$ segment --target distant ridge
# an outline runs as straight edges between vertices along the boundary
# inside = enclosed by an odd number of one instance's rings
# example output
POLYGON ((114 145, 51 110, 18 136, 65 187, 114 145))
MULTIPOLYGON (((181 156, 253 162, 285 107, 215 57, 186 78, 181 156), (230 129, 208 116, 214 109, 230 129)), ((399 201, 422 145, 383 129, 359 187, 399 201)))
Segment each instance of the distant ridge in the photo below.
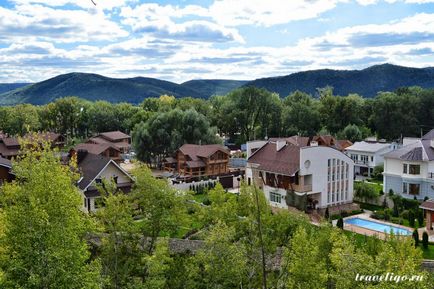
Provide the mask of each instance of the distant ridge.
POLYGON ((379 91, 395 91, 397 88, 411 86, 419 86, 423 88, 434 88, 434 68, 412 68, 389 64, 381 64, 372 66, 362 70, 336 70, 326 69, 316 70, 294 73, 286 76, 263 78, 249 82, 244 85, 260 87, 278 93, 282 98, 294 91, 299 90, 313 95, 317 95, 317 88, 322 88, 328 86, 333 86, 335 95, 347 95, 351 93, 356 93, 366 97, 374 97, 379 91))
POLYGON ((356 93, 365 97, 374 97, 379 91, 393 91, 400 87, 413 86, 419 86, 423 88, 434 88, 434 68, 413 68, 387 64, 372 66, 362 70, 340 70, 322 69, 295 73, 285 76, 263 78, 251 81, 223 80, 214 79, 192 80, 179 84, 153 78, 140 77, 120 79, 107 77, 96 74, 82 73, 71 73, 60 75, 44 81, 32 84, 0 84, 0 105, 12 105, 20 103, 45 104, 65 96, 76 96, 93 101, 98 100, 104 100, 115 103, 126 102, 137 104, 149 97, 156 97, 165 94, 181 97, 209 98, 213 95, 223 95, 241 86, 252 86, 261 87, 277 93, 283 98, 297 89, 313 95, 317 95, 317 88, 332 86, 336 95, 347 95, 351 93, 356 93))

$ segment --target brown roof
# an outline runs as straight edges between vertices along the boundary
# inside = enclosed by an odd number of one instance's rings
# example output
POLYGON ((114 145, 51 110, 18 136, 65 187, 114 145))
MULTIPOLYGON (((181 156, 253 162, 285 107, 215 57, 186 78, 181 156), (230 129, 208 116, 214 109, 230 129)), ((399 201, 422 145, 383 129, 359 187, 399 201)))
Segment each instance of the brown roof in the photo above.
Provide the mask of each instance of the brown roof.
POLYGON ((292 137, 280 138, 270 138, 269 141, 274 141, 274 142, 278 140, 285 140, 287 143, 298 146, 305 146, 309 145, 310 141, 310 139, 309 137, 295 136, 290 136, 292 137))
POLYGON ((344 149, 354 144, 351 141, 347 140, 337 140, 337 142, 342 149, 344 149))
POLYGON ((105 144, 109 144, 120 149, 124 148, 128 148, 130 145, 123 142, 114 142, 99 136, 91 138, 86 142, 88 143, 105 144))
POLYGON ((121 140, 124 139, 131 138, 130 136, 120 131, 112 131, 110 132, 104 132, 99 134, 99 136, 103 136, 102 137, 107 139, 111 141, 121 140))
POLYGON ((259 164, 258 169, 267 171, 274 172, 286 175, 293 175, 299 170, 300 154, 300 146, 295 145, 288 143, 282 148, 277 152, 275 141, 270 141, 258 150, 248 159, 248 163, 259 164))
POLYGON ((230 154, 229 150, 228 150, 222 145, 217 144, 203 145, 189 144, 185 144, 179 148, 179 152, 180 150, 184 155, 188 155, 191 159, 193 161, 198 161, 202 157, 206 158, 218 151, 221 151, 227 154, 230 154))
POLYGON ((3 143, 8 147, 19 147, 20 145, 18 139, 19 138, 11 137, 7 137, 2 139, 3 143))
POLYGON ((166 157, 165 160, 166 163, 177 163, 177 160, 175 158, 171 157, 166 157))
POLYGON ((197 161, 187 161, 186 164, 189 168, 192 168, 205 167, 205 163, 204 162, 200 160, 195 160, 197 161))
POLYGON ((32 140, 35 137, 35 135, 37 140, 41 139, 49 142, 53 142, 59 139, 62 135, 58 133, 50 132, 40 132, 36 134, 27 134, 23 137, 26 138, 28 138, 32 140))
POLYGON ((111 148, 116 150, 119 151, 119 149, 109 144, 97 144, 83 143, 75 146, 74 150, 85 150, 90 153, 93 154, 98 155, 102 153, 108 149, 111 148))
POLYGON ((12 164, 10 160, 6 159, 7 158, 0 157, 0 166, 3 166, 8 168, 12 168, 12 164))
POLYGON ((420 208, 434 211, 434 200, 428 200, 424 202, 420 205, 420 208))
POLYGON ((0 155, 4 157, 10 157, 17 156, 19 152, 20 148, 18 147, 7 147, 4 143, 0 142, 0 155))

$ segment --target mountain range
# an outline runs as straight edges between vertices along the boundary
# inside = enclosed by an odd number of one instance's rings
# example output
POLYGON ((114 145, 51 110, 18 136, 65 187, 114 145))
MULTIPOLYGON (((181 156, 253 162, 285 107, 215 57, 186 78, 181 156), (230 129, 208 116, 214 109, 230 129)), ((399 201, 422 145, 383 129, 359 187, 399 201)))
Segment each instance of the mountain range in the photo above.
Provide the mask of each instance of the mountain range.
POLYGON ((105 77, 97 74, 81 73, 71 73, 60 75, 34 84, 16 83, 0 84, 0 105, 12 105, 20 103, 45 104, 66 96, 76 96, 90 100, 105 100, 111 102, 126 102, 137 104, 147 97, 157 97, 164 94, 182 97, 208 98, 214 95, 223 95, 241 86, 254 86, 264 88, 270 91, 275 92, 284 97, 297 89, 316 96, 317 88, 332 86, 336 95, 347 95, 351 93, 356 93, 365 97, 374 97, 379 91, 393 91, 400 87, 413 86, 419 86, 425 88, 434 88, 434 68, 413 68, 387 64, 372 66, 362 70, 338 70, 324 69, 299 72, 283 76, 258 79, 251 81, 204 79, 198 80, 192 80, 179 84, 153 78, 139 77, 122 79, 105 77))

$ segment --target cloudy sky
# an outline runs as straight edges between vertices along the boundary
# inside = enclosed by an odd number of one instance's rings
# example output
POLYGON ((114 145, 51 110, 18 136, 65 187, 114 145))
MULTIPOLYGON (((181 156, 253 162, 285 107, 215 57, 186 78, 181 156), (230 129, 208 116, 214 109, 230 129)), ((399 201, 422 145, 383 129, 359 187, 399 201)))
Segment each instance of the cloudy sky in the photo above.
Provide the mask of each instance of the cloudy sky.
POLYGON ((94 0, 96 6, 89 0, 0 0, 0 82, 40 81, 59 74, 71 72, 88 72, 117 77, 146 76, 178 82, 201 78, 253 79, 261 77, 284 75, 297 71, 322 68, 359 69, 375 64, 387 62, 400 65, 420 67, 434 66, 434 0, 206 0, 162 1, 116 0, 94 0))

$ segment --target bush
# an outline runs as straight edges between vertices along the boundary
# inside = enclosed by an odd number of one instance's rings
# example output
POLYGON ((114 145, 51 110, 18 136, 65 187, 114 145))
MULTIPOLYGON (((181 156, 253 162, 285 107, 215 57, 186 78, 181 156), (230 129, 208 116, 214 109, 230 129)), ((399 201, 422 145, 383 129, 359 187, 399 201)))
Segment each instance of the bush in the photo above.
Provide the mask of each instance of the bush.
POLYGON ((344 218, 348 216, 349 215, 347 211, 341 211, 340 215, 341 215, 342 218, 344 218))
POLYGON ((419 236, 418 231, 416 228, 413 232, 412 238, 413 237, 415 243, 415 247, 417 247, 419 243, 419 236))
POLYGON ((405 218, 403 219, 408 219, 408 217, 409 211, 407 210, 405 210, 401 212, 400 217, 405 218))
POLYGON ((337 227, 341 229, 343 229, 344 225, 343 219, 344 218, 340 217, 337 222, 337 227))
POLYGON ((209 200, 208 196, 206 196, 203 201, 203 204, 208 206, 211 205, 211 201, 209 200))
POLYGON ((384 220, 385 220, 389 221, 391 217, 392 213, 392 210, 388 208, 387 207, 384 211, 384 220))
POLYGON ((384 166, 383 165, 379 165, 374 167, 372 175, 371 175, 373 179, 380 181, 384 180, 383 179, 383 175, 382 174, 384 170, 384 166))
POLYGON ((371 213, 371 217, 375 219, 382 220, 384 220, 385 216, 385 214, 383 210, 377 210, 379 211, 374 211, 372 215, 371 213))
POLYGON ((374 187, 363 181, 361 182, 357 182, 354 184, 355 196, 356 197, 364 201, 377 199, 379 197, 379 193, 378 192, 374 187))
POLYGON ((325 212, 324 216, 326 220, 329 220, 330 216, 329 212, 329 208, 327 207, 325 211, 325 212))
POLYGON ((428 236, 427 232, 424 231, 423 233, 422 240, 422 244, 424 249, 427 249, 428 247, 428 236))

